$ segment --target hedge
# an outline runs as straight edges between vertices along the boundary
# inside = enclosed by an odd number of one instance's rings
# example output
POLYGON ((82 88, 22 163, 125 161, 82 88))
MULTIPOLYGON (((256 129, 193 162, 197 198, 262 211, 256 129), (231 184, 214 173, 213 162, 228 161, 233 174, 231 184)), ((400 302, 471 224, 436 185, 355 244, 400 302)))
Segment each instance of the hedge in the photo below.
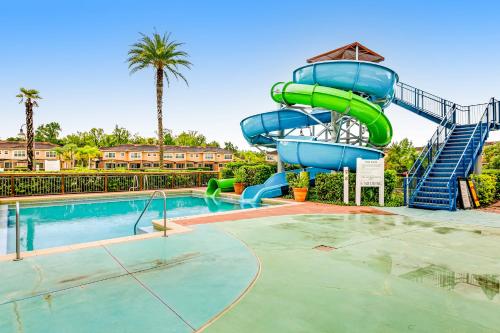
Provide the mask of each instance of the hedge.
POLYGON ((260 164, 258 165, 244 165, 238 168, 236 172, 241 179, 242 182, 246 184, 246 186, 250 186, 264 183, 275 171, 272 166, 265 164, 260 164))
POLYGON ((482 174, 494 176, 495 178, 495 189, 496 187, 495 194, 495 198, 496 200, 500 200, 500 169, 484 169, 482 172, 482 174))
POLYGON ((251 163, 242 161, 239 161, 235 162, 230 162, 225 165, 221 170, 220 172, 221 176, 222 179, 231 178, 235 177, 236 170, 237 170, 242 167, 251 167, 270 168, 271 172, 271 174, 277 172, 277 168, 276 164, 260 163, 251 163))
POLYGON ((471 178, 475 185, 477 194, 481 205, 488 205, 496 201, 498 195, 497 191, 498 183, 498 175, 490 174, 481 174, 479 175, 472 175, 471 178))
MULTIPOLYGON (((338 172, 336 173, 321 173, 316 176, 315 186, 312 190, 311 197, 314 200, 330 202, 338 204, 343 204, 343 173, 338 172)), ((391 206, 402 206, 403 202, 402 193, 395 192, 396 185, 398 180, 396 171, 392 170, 386 170, 384 174, 384 180, 385 184, 384 193, 384 200, 386 205, 391 206)), ((378 188, 362 188, 362 199, 364 203, 375 204, 378 202, 378 188)), ((355 189, 356 177, 355 173, 349 173, 349 202, 355 202, 355 189)))

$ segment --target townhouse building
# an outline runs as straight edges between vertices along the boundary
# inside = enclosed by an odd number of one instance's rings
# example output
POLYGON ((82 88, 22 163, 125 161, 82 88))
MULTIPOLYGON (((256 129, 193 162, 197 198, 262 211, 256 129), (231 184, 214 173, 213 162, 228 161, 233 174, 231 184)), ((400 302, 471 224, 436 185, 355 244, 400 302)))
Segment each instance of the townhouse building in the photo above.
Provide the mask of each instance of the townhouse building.
MULTIPOLYGON (((27 168, 27 157, 26 142, 22 141, 0 141, 0 169, 5 169, 5 170, 21 168, 27 168)), ((45 161, 51 161, 58 160, 58 157, 54 149, 58 146, 54 144, 45 142, 34 142, 34 151, 35 167, 40 170, 45 170, 45 161)))
MULTIPOLYGON (((218 171, 227 163, 233 161, 234 157, 231 151, 215 147, 168 146, 164 146, 164 168, 169 169, 178 169, 207 168, 214 171, 218 171)), ((133 144, 125 144, 112 147, 101 148, 102 156, 98 164, 98 168, 103 169, 107 169, 124 168, 128 169, 159 168, 159 146, 155 145, 133 144)))

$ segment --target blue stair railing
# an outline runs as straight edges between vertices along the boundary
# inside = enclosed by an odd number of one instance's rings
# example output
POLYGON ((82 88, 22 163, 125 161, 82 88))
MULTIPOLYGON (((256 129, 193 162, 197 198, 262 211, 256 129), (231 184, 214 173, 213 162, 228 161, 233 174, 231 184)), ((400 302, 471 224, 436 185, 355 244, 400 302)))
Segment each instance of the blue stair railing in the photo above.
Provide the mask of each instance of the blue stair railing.
MULTIPOLYGON (((453 108, 456 110, 455 114, 455 118, 453 122, 459 125, 475 124, 482 114, 485 108, 492 102, 465 106, 453 102, 422 90, 402 82, 398 82, 395 90, 395 94, 393 102, 397 105, 411 111, 436 123, 440 124, 442 120, 446 117, 453 108)), ((494 129, 500 129, 500 111, 498 107, 493 110, 489 121, 494 124, 494 129)), ((493 103, 500 104, 497 100, 493 103)))
MULTIPOLYGON (((449 210, 455 210, 458 194, 457 177, 467 177, 471 172, 478 158, 482 151, 483 146, 488 136, 490 130, 496 128, 499 105, 499 101, 492 98, 477 123, 453 171, 450 176, 447 186, 449 190, 450 202, 449 210), (461 170, 460 174, 456 171, 461 170)), ((468 116, 468 120, 470 121, 473 119, 468 116)))
POLYGON ((437 123, 440 123, 449 113, 449 112, 456 104, 450 101, 417 88, 399 81, 395 90, 394 103, 417 114, 437 123))
POLYGON ((453 104, 446 115, 442 119, 433 135, 419 155, 408 173, 404 186, 405 187, 404 198, 405 205, 412 203, 417 191, 427 176, 437 158, 448 140, 456 125, 455 122, 457 109, 455 104, 453 104))

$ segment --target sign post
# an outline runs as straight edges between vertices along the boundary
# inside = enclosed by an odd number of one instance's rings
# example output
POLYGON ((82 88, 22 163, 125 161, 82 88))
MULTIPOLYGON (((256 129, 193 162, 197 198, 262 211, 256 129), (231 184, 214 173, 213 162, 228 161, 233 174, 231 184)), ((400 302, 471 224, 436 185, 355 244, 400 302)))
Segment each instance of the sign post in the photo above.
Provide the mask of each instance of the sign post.
POLYGON ((343 202, 346 204, 350 203, 349 202, 349 169, 348 167, 344 167, 343 170, 343 202))
POLYGON ((376 160, 364 160, 360 158, 357 158, 356 163, 356 191, 355 195, 356 201, 356 205, 361 206, 361 193, 362 187, 379 187, 379 205, 384 207, 384 160, 383 158, 376 160))

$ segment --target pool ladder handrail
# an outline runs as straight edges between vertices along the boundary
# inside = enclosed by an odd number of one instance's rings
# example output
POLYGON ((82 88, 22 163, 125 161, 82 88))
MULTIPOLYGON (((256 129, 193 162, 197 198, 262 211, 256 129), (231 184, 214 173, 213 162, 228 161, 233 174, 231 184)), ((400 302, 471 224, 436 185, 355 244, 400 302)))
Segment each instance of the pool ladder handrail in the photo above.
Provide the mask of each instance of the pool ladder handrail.
POLYGON ((155 191, 154 191, 147 203, 136 222, 134 225, 134 235, 138 234, 137 233, 137 226, 142 217, 157 194, 160 193, 163 197, 163 237, 166 237, 166 229, 167 231, 166 224, 166 218, 167 220, 166 213, 166 195, 164 191, 157 190, 155 191))
POLYGON ((139 189, 139 180, 137 175, 134 175, 133 179, 133 183, 131 187, 130 186, 129 191, 134 191, 139 189))
POLYGON ((18 261, 22 260, 21 256, 20 243, 20 205, 18 201, 17 201, 15 206, 16 208, 16 223, 15 227, 16 243, 16 256, 14 260, 14 261, 18 261))

